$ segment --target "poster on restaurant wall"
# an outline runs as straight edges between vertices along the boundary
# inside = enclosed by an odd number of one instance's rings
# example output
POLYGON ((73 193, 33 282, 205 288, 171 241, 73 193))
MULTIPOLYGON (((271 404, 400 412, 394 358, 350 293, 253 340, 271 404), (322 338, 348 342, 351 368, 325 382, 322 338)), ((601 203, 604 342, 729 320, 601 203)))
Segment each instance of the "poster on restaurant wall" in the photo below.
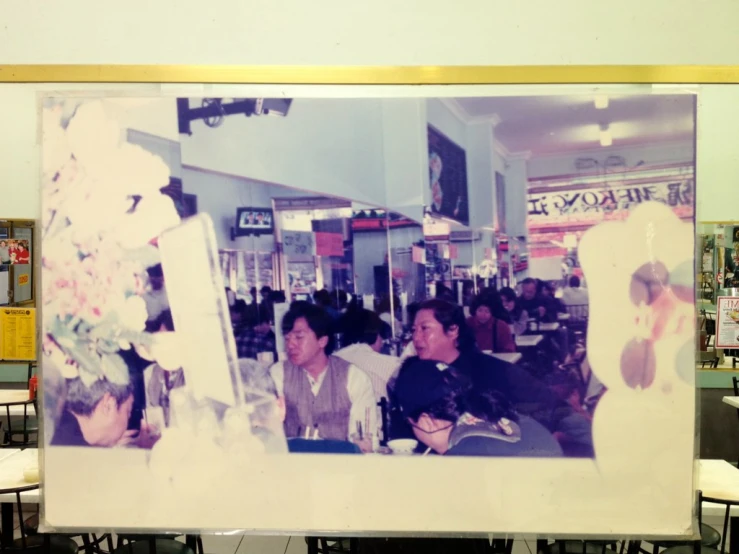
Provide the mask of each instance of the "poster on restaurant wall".
POLYGON ((459 222, 465 225, 469 224, 469 208, 466 157, 465 150, 434 127, 428 126, 428 138, 429 180, 431 191, 431 209, 435 213, 459 222))
MULTIPOLYGON (((292 86, 283 89, 293 101, 288 115, 223 115, 224 125, 212 127, 196 119, 174 145, 188 171, 182 185, 198 193, 198 215, 183 219, 170 196, 162 193, 172 173, 157 153, 127 142, 120 128, 145 122, 152 113, 175 113, 175 97, 111 98, 98 93, 45 97, 42 107, 41 236, 40 348, 43 487, 41 529, 74 532, 96 529, 146 533, 207 532, 354 536, 487 535, 690 537, 695 528, 695 290, 694 179, 685 168, 683 177, 626 186, 627 176, 594 175, 587 189, 527 190, 525 176, 505 170, 508 241, 498 237, 500 261, 488 239, 449 242, 453 232, 472 238, 494 232, 489 225, 462 230, 454 221, 469 221, 468 195, 488 199, 473 215, 495 213, 495 168, 503 168, 487 115, 500 114, 494 138, 513 152, 532 151, 528 169, 562 147, 564 180, 580 150, 599 150, 597 124, 579 119, 596 117, 591 87, 573 95, 550 89, 532 98, 508 90, 443 88, 452 98, 429 98, 424 87, 405 88, 403 101, 424 117, 376 118, 398 106, 393 89, 332 89, 331 99, 302 96, 292 86), (269 206, 287 222, 282 206, 340 211, 347 220, 357 205, 385 210, 422 204, 431 186, 436 199, 425 236, 411 227, 341 235, 354 266, 336 268, 339 236, 321 236, 303 211, 275 233, 233 240, 231 232, 238 207, 269 206), (273 295, 228 310, 226 288, 240 270, 227 255, 237 247, 256 253, 241 272, 262 286, 270 257, 273 295), (558 251, 546 261, 535 258, 531 237, 512 233, 528 212, 534 224, 578 227, 555 231, 558 251), (403 355, 367 367, 350 353, 383 346, 386 331, 380 320, 410 339, 403 355), (498 299, 483 295, 468 321, 461 306, 493 281, 514 286, 498 299), (563 287, 562 266, 575 248, 580 272, 563 287), (287 303, 273 305, 275 327, 252 316, 284 294, 287 303), (510 320, 509 333, 487 333, 486 311, 497 320, 510 320), (335 268, 347 272, 347 280, 329 278, 335 268), (552 120, 570 125, 550 135, 552 120), (385 424, 377 404, 389 405, 385 424), (454 276, 470 280, 453 289, 454 276)), ((651 114, 642 137, 613 137, 637 148, 666 127, 682 134, 659 139, 689 166, 694 157, 695 95, 617 90, 611 108, 651 114)), ((233 94, 247 99, 256 89, 235 86, 233 94)))

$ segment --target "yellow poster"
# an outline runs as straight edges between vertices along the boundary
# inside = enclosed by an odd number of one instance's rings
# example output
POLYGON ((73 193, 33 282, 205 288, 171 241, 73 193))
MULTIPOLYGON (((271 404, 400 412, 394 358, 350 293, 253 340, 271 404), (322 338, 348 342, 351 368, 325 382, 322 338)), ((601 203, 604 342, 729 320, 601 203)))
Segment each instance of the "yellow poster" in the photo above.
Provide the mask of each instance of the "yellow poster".
POLYGON ((20 274, 18 278, 18 285, 21 286, 28 285, 29 283, 29 275, 27 274, 20 274))
POLYGON ((36 314, 34 308, 1 308, 0 313, 0 358, 4 360, 36 360, 36 314))

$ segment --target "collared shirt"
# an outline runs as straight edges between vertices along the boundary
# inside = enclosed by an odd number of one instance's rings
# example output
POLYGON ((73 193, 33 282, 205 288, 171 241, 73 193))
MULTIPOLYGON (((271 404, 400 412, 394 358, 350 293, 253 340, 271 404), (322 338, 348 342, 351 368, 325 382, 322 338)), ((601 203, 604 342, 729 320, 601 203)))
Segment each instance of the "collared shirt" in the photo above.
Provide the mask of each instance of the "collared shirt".
MULTIPOLYGON (((369 415, 370 429, 377 434, 378 427, 376 402, 372 384, 368 376, 360 369, 354 365, 350 364, 347 379, 347 392, 352 405, 350 411, 348 436, 355 435, 358 421, 366 432, 366 419, 369 415)), ((269 370, 275 383, 278 395, 284 397, 284 366, 282 362, 277 362, 269 370)), ((306 372, 313 396, 317 396, 326 375, 325 369, 316 379, 306 372)))
POLYGON ((370 345, 362 343, 349 345, 333 354, 349 362, 366 373, 370 380, 375 394, 376 403, 380 401, 382 397, 387 397, 387 385, 388 381, 399 369, 401 362, 399 358, 379 353, 372 349, 370 345))

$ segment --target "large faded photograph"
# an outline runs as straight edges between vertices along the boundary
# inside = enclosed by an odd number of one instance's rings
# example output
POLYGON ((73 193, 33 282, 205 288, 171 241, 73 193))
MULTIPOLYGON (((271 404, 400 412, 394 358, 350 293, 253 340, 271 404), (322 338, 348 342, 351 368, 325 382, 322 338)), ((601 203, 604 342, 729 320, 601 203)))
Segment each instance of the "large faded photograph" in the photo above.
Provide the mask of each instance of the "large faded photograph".
MULTIPOLYGON (((668 419, 669 406, 692 394, 694 333, 693 225, 695 206, 694 96, 690 94, 607 94, 586 92, 566 95, 355 98, 48 97, 43 100, 42 189, 43 416, 48 470, 94 462, 101 475, 124 467, 156 490, 208 495, 204 470, 254 476, 247 467, 269 467, 313 467, 322 458, 352 476, 353 460, 366 459, 388 471, 452 459, 516 459, 575 464, 567 472, 618 471, 630 448, 649 443, 664 423, 670 437, 691 414, 668 419), (628 433, 641 422, 646 432, 630 446, 628 433)), ((60 490, 49 476, 47 518, 60 490)), ((187 525, 170 513, 158 526, 187 525)), ((389 501, 401 485, 381 484, 389 501)), ((670 447, 687 449, 693 440, 685 436, 670 447)))

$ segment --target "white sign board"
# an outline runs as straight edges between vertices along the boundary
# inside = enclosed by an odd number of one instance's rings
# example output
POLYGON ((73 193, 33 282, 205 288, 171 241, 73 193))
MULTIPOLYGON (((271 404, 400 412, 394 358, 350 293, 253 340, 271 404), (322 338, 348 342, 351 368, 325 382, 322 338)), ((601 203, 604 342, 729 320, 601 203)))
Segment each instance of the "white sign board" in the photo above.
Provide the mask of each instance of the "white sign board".
POLYGON ((717 302, 716 348, 728 348, 735 349, 739 348, 739 297, 718 297, 717 302))

